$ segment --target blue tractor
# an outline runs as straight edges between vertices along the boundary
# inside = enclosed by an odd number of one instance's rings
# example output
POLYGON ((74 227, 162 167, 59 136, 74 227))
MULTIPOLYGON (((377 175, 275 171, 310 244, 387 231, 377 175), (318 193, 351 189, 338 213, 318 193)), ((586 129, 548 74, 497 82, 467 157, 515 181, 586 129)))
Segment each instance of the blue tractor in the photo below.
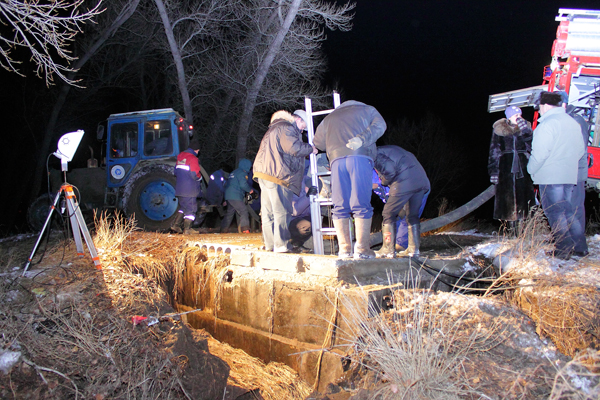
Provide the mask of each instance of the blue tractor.
MULTIPOLYGON (((190 139, 193 134, 193 127, 173 109, 159 109, 153 110, 115 114, 110 115, 107 121, 98 126, 97 135, 98 140, 106 140, 105 165, 98 167, 94 160, 88 160, 88 168, 74 168, 67 173, 67 181, 77 187, 81 193, 80 205, 84 209, 115 209, 124 211, 126 215, 135 217, 138 226, 146 230, 160 231, 167 230, 170 226, 178 207, 178 203, 175 193, 175 181, 174 170, 177 155, 188 147, 190 139)), ((54 196, 46 194, 37 199, 30 207, 28 214, 29 224, 35 229, 41 227, 47 214, 47 199, 54 196)), ((52 186, 57 189, 62 182, 59 171, 55 171, 51 174, 52 186)), ((203 183, 208 182, 208 175, 202 166, 203 183)))

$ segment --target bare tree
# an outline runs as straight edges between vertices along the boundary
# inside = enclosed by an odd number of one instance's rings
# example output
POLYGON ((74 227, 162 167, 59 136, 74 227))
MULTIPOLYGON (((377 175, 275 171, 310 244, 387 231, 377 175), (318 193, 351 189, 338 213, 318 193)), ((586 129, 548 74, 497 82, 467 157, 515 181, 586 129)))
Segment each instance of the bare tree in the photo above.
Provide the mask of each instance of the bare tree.
POLYGON ((164 0, 154 0, 158 10, 164 29, 169 49, 171 53, 177 76, 177 83, 182 99, 185 116, 188 121, 193 123, 193 111, 184 64, 184 59, 189 58, 191 54, 203 53, 205 48, 203 39, 213 34, 213 30, 219 30, 215 25, 227 24, 229 11, 239 2, 235 1, 208 0, 195 2, 183 1, 175 1, 165 4, 164 0))
MULTIPOLYGON (((295 43, 301 49, 309 54, 319 48, 320 43, 324 38, 324 30, 320 25, 324 25, 329 29, 350 30, 353 15, 349 13, 356 5, 349 2, 340 6, 320 0, 281 0, 274 6, 267 6, 273 2, 266 3, 259 9, 267 11, 269 18, 264 19, 267 23, 259 32, 263 46, 255 49, 258 63, 252 74, 252 79, 248 84, 237 135, 236 158, 240 159, 246 156, 249 129, 255 107, 264 83, 277 58, 282 52, 284 41, 291 46, 295 43), (273 18, 274 14, 278 18, 273 18)), ((284 56, 292 56, 291 51, 284 56)), ((303 57, 306 63, 310 58, 303 57)))
POLYGON ((102 12, 100 8, 101 1, 94 7, 88 10, 81 10, 85 0, 57 0, 49 2, 31 1, 3 0, 0 4, 1 23, 12 26, 12 37, 0 36, 0 64, 3 68, 21 75, 23 74, 16 68, 21 62, 14 59, 11 53, 14 48, 25 48, 29 50, 32 59, 37 66, 37 75, 45 78, 47 86, 54 82, 54 74, 67 83, 72 85, 76 82, 64 74, 76 72, 77 68, 71 64, 76 58, 71 54, 69 47, 73 42, 76 35, 82 31, 82 25, 92 20, 102 12))
MULTIPOLYGON (((97 31, 96 35, 91 35, 90 40, 81 46, 85 50, 81 56, 75 60, 66 76, 65 82, 74 82, 76 79, 77 71, 87 63, 92 57, 119 28, 129 19, 136 9, 140 0, 126 0, 120 4, 121 8, 106 13, 104 21, 100 24, 101 28, 97 31)), ((44 136, 40 147, 38 153, 34 175, 33 183, 31 187, 30 200, 32 200, 38 195, 41 184, 42 175, 45 165, 45 156, 48 152, 52 141, 54 137, 57 121, 72 86, 66 83, 61 86, 45 129, 44 136)))

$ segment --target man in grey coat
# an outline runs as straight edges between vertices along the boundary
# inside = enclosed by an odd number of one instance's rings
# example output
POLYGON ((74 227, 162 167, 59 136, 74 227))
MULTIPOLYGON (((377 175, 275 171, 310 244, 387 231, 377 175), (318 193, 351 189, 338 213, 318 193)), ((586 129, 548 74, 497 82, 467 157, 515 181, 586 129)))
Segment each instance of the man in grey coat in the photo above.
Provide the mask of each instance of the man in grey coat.
POLYGON ((293 194, 299 195, 302 185, 302 180, 306 156, 318 153, 315 147, 302 141, 302 132, 307 126, 307 116, 305 110, 296 110, 293 115, 286 111, 277 111, 272 116, 270 125, 262 140, 253 165, 253 179, 259 183, 261 190, 261 215, 263 239, 266 250, 283 253, 293 251, 289 227, 293 211, 292 202, 293 194))
POLYGON ((584 230, 580 223, 574 216, 574 211, 571 205, 571 199, 574 186, 577 182, 578 164, 584 153, 584 146, 580 127, 574 119, 567 115, 564 108, 560 107, 562 99, 560 93, 541 92, 539 103, 539 109, 541 116, 538 126, 534 132, 532 144, 532 150, 527 169, 533 180, 539 187, 543 209, 551 227, 555 245, 554 256, 565 260, 569 259, 577 242, 585 241, 584 230))
POLYGON ((386 124, 380 113, 373 107, 357 101, 350 100, 344 102, 324 118, 317 128, 313 142, 318 149, 326 151, 331 167, 331 185, 333 208, 333 221, 339 245, 338 257, 343 258, 354 257, 355 259, 368 258, 375 258, 375 253, 370 248, 369 238, 373 211, 371 204, 372 174, 374 160, 377 154, 376 142, 386 130, 386 124), (350 238, 350 216, 354 217, 356 237, 356 244, 353 253, 350 238))

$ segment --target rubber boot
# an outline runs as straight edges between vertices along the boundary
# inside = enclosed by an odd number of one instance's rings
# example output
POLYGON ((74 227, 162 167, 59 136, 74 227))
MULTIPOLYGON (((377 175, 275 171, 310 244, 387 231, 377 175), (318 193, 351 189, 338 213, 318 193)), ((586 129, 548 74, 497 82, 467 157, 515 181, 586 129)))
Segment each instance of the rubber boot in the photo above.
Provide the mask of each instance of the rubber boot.
POLYGON ((194 220, 186 219, 184 221, 184 229, 183 234, 196 234, 200 231, 191 228, 193 221, 194 220))
POLYGON ((350 231, 350 219, 333 219, 333 224, 335 229, 338 242, 338 258, 352 258, 352 245, 350 231))
POLYGON ((371 259, 375 258, 375 252, 370 249, 370 235, 371 225, 372 219, 361 219, 355 218, 355 223, 356 241, 354 251, 354 259, 371 259))
POLYGON ((410 256, 408 257, 418 256, 420 251, 419 252, 420 244, 420 224, 416 224, 414 225, 409 225, 408 230, 408 246, 406 250, 397 255, 403 257, 410 256))
POLYGON ((396 225, 395 222, 394 224, 382 224, 382 230, 383 244, 380 250, 375 252, 377 258, 395 258, 396 225))
POLYGON ((176 233, 180 234, 184 231, 182 231, 181 225, 183 221, 183 213, 177 212, 177 214, 170 228, 170 230, 176 233))

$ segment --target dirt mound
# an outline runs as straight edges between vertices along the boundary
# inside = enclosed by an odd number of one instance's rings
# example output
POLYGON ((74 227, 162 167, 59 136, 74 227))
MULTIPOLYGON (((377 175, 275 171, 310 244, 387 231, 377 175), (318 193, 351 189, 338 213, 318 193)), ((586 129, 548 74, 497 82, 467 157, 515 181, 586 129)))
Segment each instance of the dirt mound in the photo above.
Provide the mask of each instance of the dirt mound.
POLYGON ((226 363, 209 353, 206 338, 196 334, 176 316, 163 318, 151 327, 144 323, 133 326, 131 315, 167 315, 174 312, 165 299, 164 293, 150 280, 121 273, 109 267, 102 271, 95 271, 89 260, 74 258, 74 248, 55 247, 44 260, 45 266, 38 266, 21 279, 20 272, 4 275, 1 294, 0 329, 4 334, 3 348, 6 354, 20 354, 9 370, 11 374, 0 376, 2 387, 0 397, 39 398, 141 398, 145 397, 214 399, 222 396, 227 383, 229 369, 226 363))

